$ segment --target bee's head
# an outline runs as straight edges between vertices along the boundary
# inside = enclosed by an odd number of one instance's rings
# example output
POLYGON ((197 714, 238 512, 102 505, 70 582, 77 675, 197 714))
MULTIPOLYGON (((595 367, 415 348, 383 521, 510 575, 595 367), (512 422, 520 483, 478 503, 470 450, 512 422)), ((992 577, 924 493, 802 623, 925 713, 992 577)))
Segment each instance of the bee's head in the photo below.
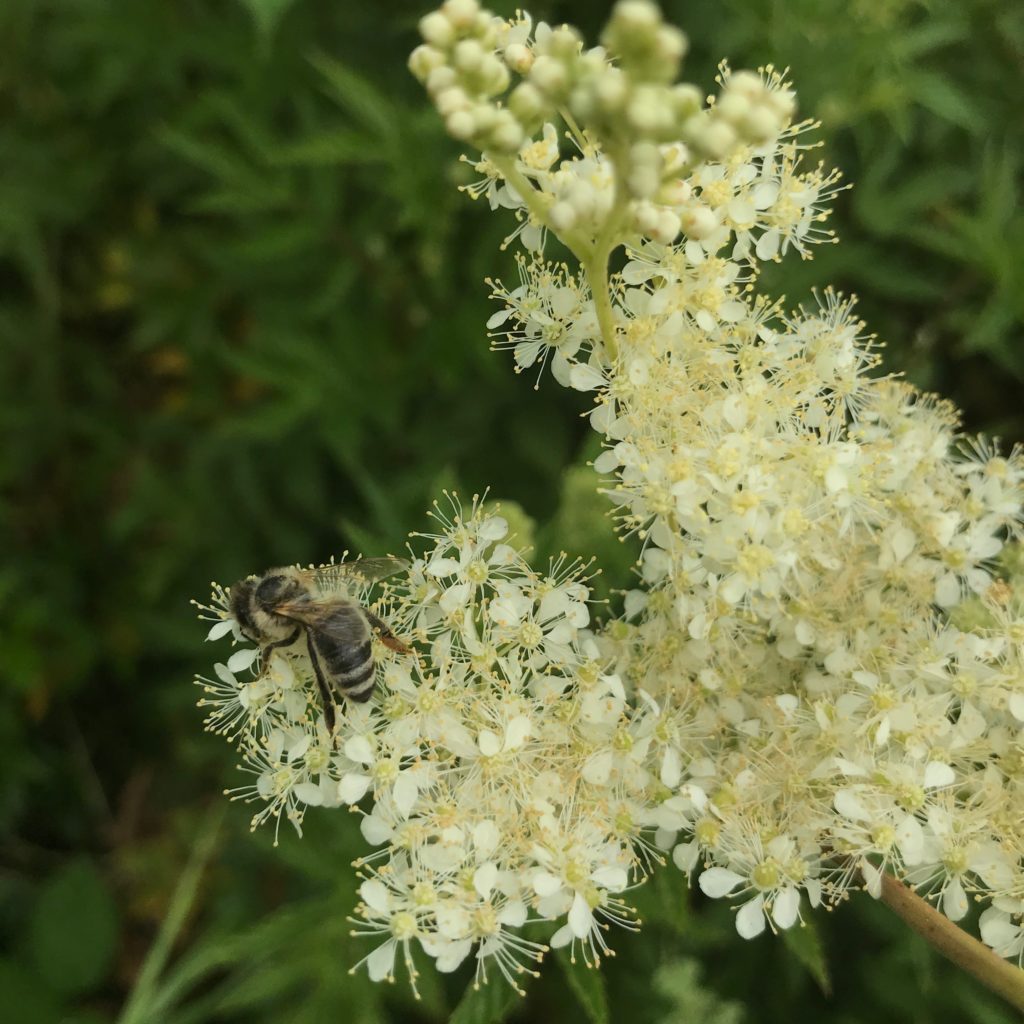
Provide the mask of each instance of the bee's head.
POLYGON ((252 578, 246 578, 238 581, 230 587, 229 607, 232 616, 238 624, 243 634, 252 640, 259 642, 260 634, 253 617, 253 602, 257 581, 252 578))
POLYGON ((306 593, 306 589, 294 573, 287 570, 271 570, 256 582, 253 596, 258 607, 264 612, 271 613, 274 607, 286 601, 292 600, 306 593))

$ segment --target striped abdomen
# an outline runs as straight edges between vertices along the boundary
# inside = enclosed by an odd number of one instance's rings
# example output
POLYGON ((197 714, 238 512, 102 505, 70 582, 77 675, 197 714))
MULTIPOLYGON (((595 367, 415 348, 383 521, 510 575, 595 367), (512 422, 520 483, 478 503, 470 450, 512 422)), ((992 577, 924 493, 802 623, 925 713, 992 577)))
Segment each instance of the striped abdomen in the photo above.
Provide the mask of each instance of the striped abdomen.
POLYGON ((374 685, 374 665, 370 631, 364 615, 353 603, 335 608, 326 620, 309 630, 310 645, 315 649, 315 659, 327 685, 347 699, 362 702, 370 698, 374 685))

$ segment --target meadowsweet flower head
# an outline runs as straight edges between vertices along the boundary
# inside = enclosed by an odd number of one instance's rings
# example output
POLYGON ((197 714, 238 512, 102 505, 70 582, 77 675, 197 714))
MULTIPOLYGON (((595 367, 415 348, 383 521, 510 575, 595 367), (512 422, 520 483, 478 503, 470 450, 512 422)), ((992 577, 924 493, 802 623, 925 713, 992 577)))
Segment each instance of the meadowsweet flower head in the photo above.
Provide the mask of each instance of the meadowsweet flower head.
MULTIPOLYGON (((587 565, 563 557, 537 569, 509 542, 507 521, 480 501, 446 496, 401 573, 349 594, 388 625, 400 643, 375 645, 375 694, 366 704, 340 702, 332 719, 302 638, 265 659, 244 644, 202 680, 209 728, 236 742, 251 783, 233 793, 260 804, 253 823, 288 818, 298 829, 309 807, 356 807, 365 841, 356 929, 375 943, 363 962, 373 979, 391 978, 401 957, 415 986, 416 945, 444 972, 473 961, 478 981, 498 973, 518 988, 550 946, 567 946, 595 964, 608 952, 608 924, 634 927, 628 890, 669 858, 711 898, 730 898, 742 937, 794 927, 810 910, 862 888, 880 896, 884 872, 911 882, 955 921, 964 918, 970 897, 987 901, 980 936, 1004 957, 1024 956, 1024 596, 1015 581, 1024 494, 1024 455, 961 434, 953 406, 878 371, 878 342, 857 315, 854 298, 827 289, 793 311, 754 291, 761 264, 833 239, 823 226, 839 175, 804 163, 809 122, 794 123, 795 95, 781 72, 720 70, 715 98, 677 80, 687 43, 648 0, 621 0, 597 46, 589 49, 571 27, 496 18, 472 0, 447 0, 419 23, 423 41, 409 62, 480 177, 466 192, 515 217, 519 283, 489 282, 499 308, 488 322, 494 348, 511 350, 515 364, 592 397, 589 421, 604 445, 593 466, 620 532, 642 542, 635 580, 619 620, 591 622, 587 565), (570 263, 544 255, 551 234, 571 252, 570 263)), ((213 588, 210 640, 245 640, 225 590, 213 588)))
MULTIPOLYGON (((581 773, 590 780, 654 778, 669 796, 648 793, 638 817, 655 824, 657 840, 709 895, 732 898, 742 935, 792 926, 806 910, 863 886, 877 896, 886 870, 923 889, 954 921, 964 917, 969 894, 994 900, 982 918, 982 937, 1005 955, 1021 956, 1022 833, 1021 738, 1024 721, 1021 606, 997 561, 1021 532, 1024 457, 961 435, 955 408, 877 370, 879 345, 857 316, 853 298, 828 289, 794 311, 753 291, 761 264, 835 239, 823 227, 840 175, 805 163, 809 122, 794 122, 795 96, 781 72, 720 70, 715 98, 677 80, 686 41, 644 0, 617 3, 598 48, 588 50, 572 30, 474 15, 512 74, 523 76, 500 109, 520 118, 517 145, 500 149, 477 130, 458 136, 483 150, 477 164, 499 209, 513 209, 524 249, 517 288, 494 284, 496 347, 513 349, 517 369, 549 365, 557 383, 593 396, 592 424, 606 446, 594 463, 621 530, 642 540, 637 587, 625 597, 626 618, 596 632, 595 645, 615 672, 616 689, 603 697, 632 723, 586 756, 581 773), (579 267, 551 264, 543 250, 552 232, 575 255, 579 267), (608 256, 624 246, 626 262, 612 275, 608 256)), ((436 82, 461 78, 456 53, 446 43, 432 58, 443 71, 420 75, 443 114, 446 101, 436 82)))

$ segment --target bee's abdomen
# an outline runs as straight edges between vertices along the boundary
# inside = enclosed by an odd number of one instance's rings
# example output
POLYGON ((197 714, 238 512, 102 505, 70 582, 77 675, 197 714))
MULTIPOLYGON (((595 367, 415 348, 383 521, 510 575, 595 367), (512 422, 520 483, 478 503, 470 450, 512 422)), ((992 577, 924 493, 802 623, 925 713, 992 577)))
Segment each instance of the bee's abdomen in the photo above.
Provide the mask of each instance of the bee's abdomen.
POLYGON ((371 641, 368 637, 363 642, 350 645, 332 645, 329 650, 323 652, 327 671, 333 682, 345 697, 358 702, 368 700, 373 690, 374 676, 374 666, 371 641))

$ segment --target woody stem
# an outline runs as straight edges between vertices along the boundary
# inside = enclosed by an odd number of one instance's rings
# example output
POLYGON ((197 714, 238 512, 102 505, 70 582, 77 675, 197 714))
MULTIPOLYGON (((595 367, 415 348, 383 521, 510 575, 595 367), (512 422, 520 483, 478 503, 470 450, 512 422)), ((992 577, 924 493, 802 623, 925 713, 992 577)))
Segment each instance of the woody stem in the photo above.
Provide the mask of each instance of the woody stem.
POLYGON ((951 921, 907 886, 892 876, 882 873, 882 901, 945 957, 971 974, 992 991, 1024 1013, 1024 971, 1000 957, 988 947, 951 921))

